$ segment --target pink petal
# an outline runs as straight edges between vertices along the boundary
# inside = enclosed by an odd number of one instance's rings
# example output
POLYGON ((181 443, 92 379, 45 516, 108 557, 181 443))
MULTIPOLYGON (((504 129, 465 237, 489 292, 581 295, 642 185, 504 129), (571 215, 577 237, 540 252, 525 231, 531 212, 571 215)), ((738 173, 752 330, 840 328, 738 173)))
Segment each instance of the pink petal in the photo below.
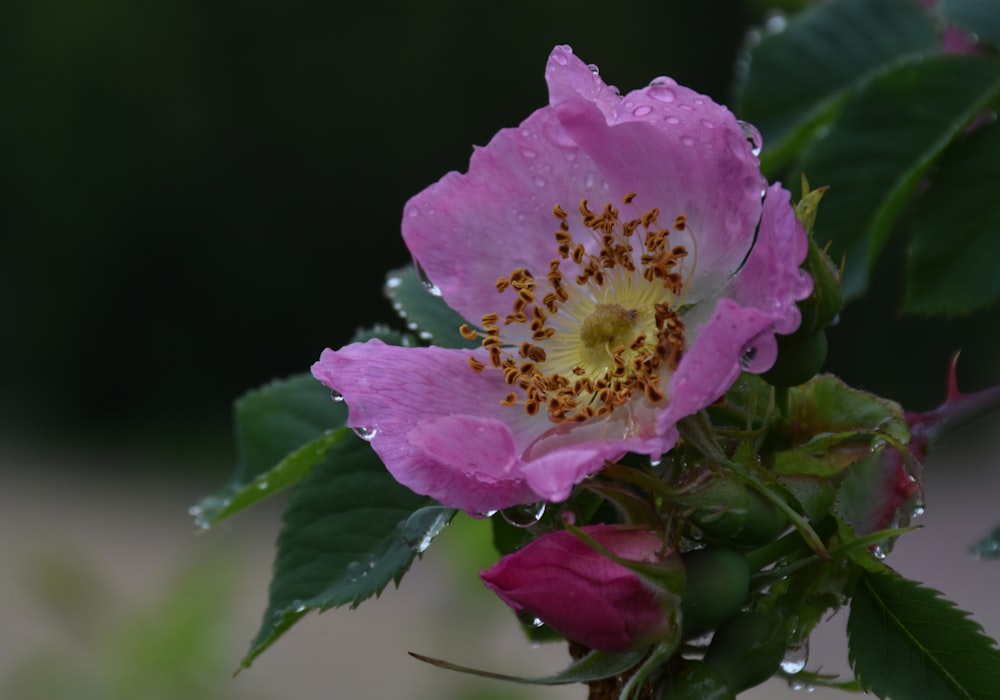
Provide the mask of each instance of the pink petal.
POLYGON ((757 341, 756 351, 772 364, 776 352, 773 336, 768 334, 774 324, 771 316, 757 309, 743 307, 730 299, 722 299, 718 303, 711 319, 701 328, 697 338, 687 349, 670 381, 669 404, 656 420, 660 430, 665 431, 682 418, 693 414, 717 401, 732 385, 742 370, 741 359, 751 341, 757 341), (765 342, 770 336, 770 343, 765 342))
POLYGON ((688 218, 688 227, 697 245, 697 262, 691 282, 691 301, 695 301, 707 290, 718 290, 739 266, 749 250, 761 209, 761 195, 767 183, 760 173, 759 164, 733 114, 708 98, 668 80, 627 94, 612 105, 606 100, 594 102, 590 85, 595 77, 577 57, 554 51, 547 68, 551 104, 567 132, 594 161, 602 174, 606 177, 615 200, 630 192, 639 193, 633 202, 641 210, 657 207, 664 222, 684 213, 688 218))
MULTIPOLYGON (((348 425, 375 432, 370 444, 396 479, 416 492, 431 496, 446 505, 476 513, 538 500, 512 466, 519 458, 511 425, 499 418, 518 418, 518 413, 488 398, 504 388, 498 373, 477 375, 467 366, 468 351, 433 348, 405 348, 386 345, 377 340, 348 346, 338 351, 326 350, 313 368, 313 376, 343 396, 349 408, 348 425)), ((519 430, 522 439, 529 439, 530 431, 519 430)))
MULTIPOLYGON (((812 292, 812 279, 798 267, 805 260, 808 250, 808 240, 791 204, 789 192, 777 182, 768 189, 756 244, 746 263, 724 293, 745 306, 752 306, 772 315, 777 333, 788 334, 797 330, 801 319, 796 301, 806 298, 812 292)), ((769 367, 751 371, 766 371, 769 367)))
POLYGON ((530 115, 518 128, 500 130, 485 148, 476 148, 466 174, 451 172, 406 203, 401 232, 408 247, 450 306, 475 325, 485 313, 509 311, 510 301, 504 301, 495 289, 496 280, 520 267, 536 273, 548 272, 549 262, 557 256, 554 233, 559 223, 553 214, 554 204, 561 203, 568 211, 576 208, 582 198, 605 199, 604 180, 589 157, 567 134, 547 106, 530 115))

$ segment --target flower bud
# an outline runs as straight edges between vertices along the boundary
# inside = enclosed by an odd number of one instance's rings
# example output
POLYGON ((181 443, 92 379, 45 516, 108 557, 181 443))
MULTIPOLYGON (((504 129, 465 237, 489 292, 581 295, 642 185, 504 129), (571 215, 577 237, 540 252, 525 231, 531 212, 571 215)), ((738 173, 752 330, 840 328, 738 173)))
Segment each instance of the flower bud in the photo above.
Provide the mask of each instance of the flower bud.
POLYGON ((539 537, 521 549, 500 559, 495 565, 480 573, 483 582, 516 612, 533 615, 566 638, 597 650, 616 653, 640 648, 671 637, 677 633, 675 618, 677 597, 683 585, 683 569, 678 555, 663 556, 664 543, 659 533, 625 526, 597 525, 581 528, 582 532, 602 547, 623 560, 641 563, 645 572, 652 566, 663 569, 666 587, 658 590, 655 583, 603 554, 569 531, 561 531, 539 537))

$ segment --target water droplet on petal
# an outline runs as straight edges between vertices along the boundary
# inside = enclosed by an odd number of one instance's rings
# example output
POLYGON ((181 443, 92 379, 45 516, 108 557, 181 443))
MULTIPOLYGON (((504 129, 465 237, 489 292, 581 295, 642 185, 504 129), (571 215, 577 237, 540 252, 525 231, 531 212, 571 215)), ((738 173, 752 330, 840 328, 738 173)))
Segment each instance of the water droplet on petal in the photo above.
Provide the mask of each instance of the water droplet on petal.
POLYGON ((568 60, 564 54, 560 53, 555 53, 552 55, 552 59, 557 65, 564 66, 568 64, 568 60))
POLYGON ((545 179, 540 176, 536 176, 533 181, 536 186, 540 188, 544 188, 547 184, 545 179))
POLYGON ((688 136, 685 136, 680 139, 682 144, 689 147, 694 145, 695 142, 694 139, 688 136))
POLYGON ((648 94, 653 98, 663 102, 672 102, 676 99, 676 94, 672 87, 666 84, 654 82, 647 90, 648 94))
POLYGON ((442 295, 441 290, 432 282, 424 269, 415 258, 413 262, 419 280, 423 286, 431 295, 439 297, 442 295))
POLYGON ((752 346, 745 349, 742 353, 740 359, 740 363, 743 370, 747 370, 749 368, 756 357, 757 353, 757 348, 752 346))
POLYGON ((371 442, 376 436, 379 430, 375 427, 355 427, 353 430, 357 436, 366 441, 371 442))
POLYGON ((340 403, 345 401, 343 395, 335 391, 331 391, 331 397, 334 402, 340 403))
POLYGON ((654 110, 648 105, 641 105, 635 109, 633 113, 637 117, 643 117, 649 115, 654 110))
POLYGON ((537 156, 537 152, 533 150, 525 148, 521 152, 524 157, 529 159, 533 159, 537 156))
POLYGON ((531 527, 538 523, 544 515, 547 505, 545 501, 539 501, 538 503, 513 506, 502 510, 501 515, 508 523, 516 527, 525 528, 531 527))
POLYGON ((792 646, 788 647, 781 662, 781 667, 782 671, 788 674, 796 674, 804 669, 808 659, 808 640, 806 639, 792 646))
POLYGON ((588 64, 587 67, 591 72, 591 73, 595 75, 599 75, 600 71, 598 66, 595 64, 588 64))
POLYGON ((745 138, 750 145, 752 154, 756 157, 760 154, 763 142, 759 130, 753 125, 747 122, 740 120, 738 122, 743 132, 745 138))
POLYGON ((680 123, 680 119, 675 116, 668 116, 665 121, 671 125, 675 125, 680 123))

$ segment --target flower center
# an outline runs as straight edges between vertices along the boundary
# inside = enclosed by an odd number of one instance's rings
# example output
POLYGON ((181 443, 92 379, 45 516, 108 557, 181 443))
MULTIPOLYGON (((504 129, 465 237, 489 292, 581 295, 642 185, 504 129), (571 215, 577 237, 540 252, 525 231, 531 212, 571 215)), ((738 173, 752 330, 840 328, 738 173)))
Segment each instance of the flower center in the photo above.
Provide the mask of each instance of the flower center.
MULTIPOLYGON (((660 382, 674 370, 685 347, 684 325, 678 314, 685 292, 687 248, 682 245, 670 246, 670 233, 687 230, 686 216, 677 216, 669 228, 657 225, 659 210, 652 208, 633 220, 621 221, 618 209, 609 204, 596 214, 584 199, 578 208, 583 229, 595 242, 593 254, 573 237, 569 214, 558 204, 552 209, 560 225, 555 234, 558 257, 553 259, 543 279, 520 267, 496 282, 499 294, 516 293, 510 312, 501 320, 498 313, 481 317, 482 333, 463 325, 461 332, 466 338, 481 338, 492 368, 500 370, 512 391, 500 402, 507 406, 521 404, 530 416, 544 408, 550 420, 556 423, 606 416, 637 396, 653 404, 667 400, 660 382), (575 264, 577 273, 568 278, 563 267, 575 264)), ((479 373, 488 365, 470 357, 470 367, 479 373)), ((635 198, 634 193, 623 198, 627 206, 635 198)))

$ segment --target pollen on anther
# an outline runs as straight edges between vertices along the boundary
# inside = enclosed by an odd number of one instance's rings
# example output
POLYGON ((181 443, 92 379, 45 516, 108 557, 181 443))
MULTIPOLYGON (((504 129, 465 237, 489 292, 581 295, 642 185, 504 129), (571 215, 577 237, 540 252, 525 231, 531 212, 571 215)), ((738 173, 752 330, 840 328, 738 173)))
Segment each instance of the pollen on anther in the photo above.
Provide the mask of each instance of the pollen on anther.
POLYGON ((471 355, 468 359, 469 366, 474 372, 478 373, 482 372, 485 368, 485 364, 479 361, 471 355))

